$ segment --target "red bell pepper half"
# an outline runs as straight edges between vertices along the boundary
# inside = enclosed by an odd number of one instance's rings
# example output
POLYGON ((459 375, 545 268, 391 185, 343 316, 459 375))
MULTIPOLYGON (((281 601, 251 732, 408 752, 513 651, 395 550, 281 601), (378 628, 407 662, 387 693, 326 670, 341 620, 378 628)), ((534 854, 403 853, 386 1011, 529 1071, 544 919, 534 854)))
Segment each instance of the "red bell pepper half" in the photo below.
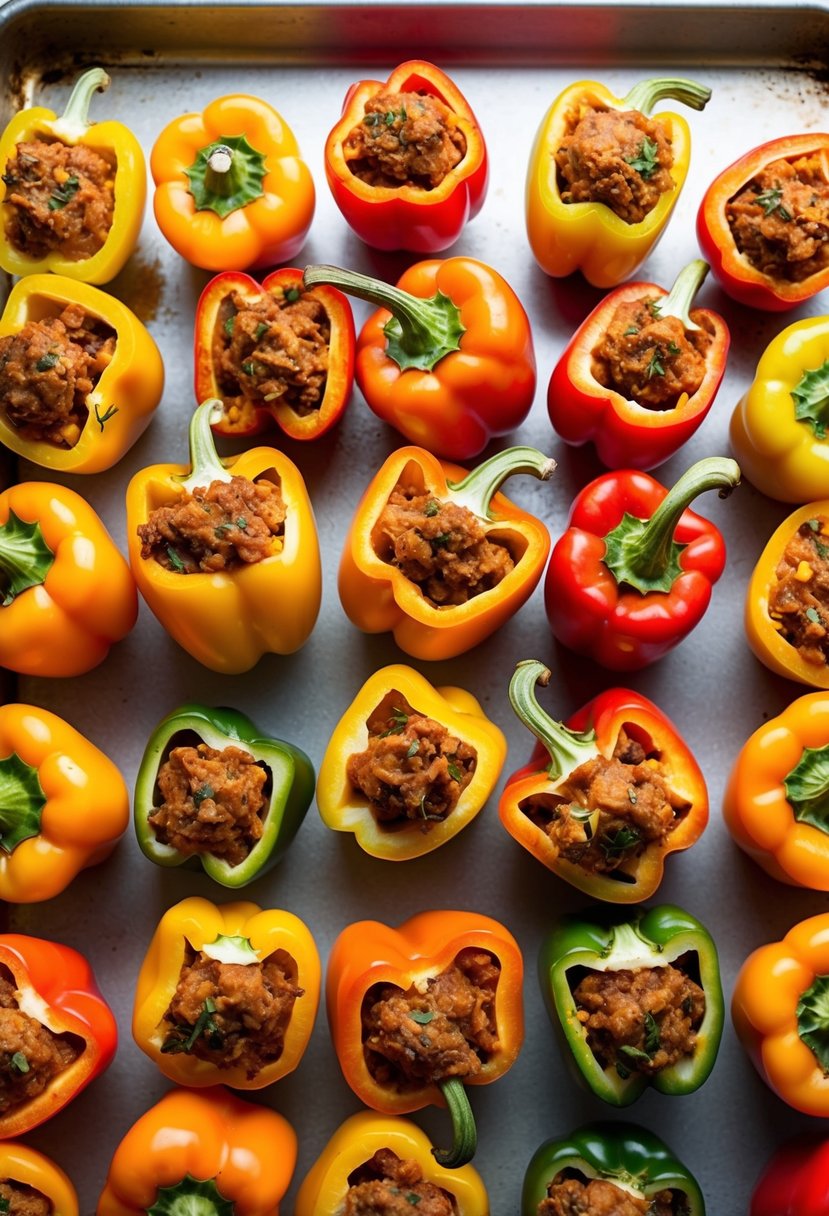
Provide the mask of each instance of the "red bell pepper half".
POLYGON ((749 1216, 825 1216, 829 1211, 829 1140, 799 1139, 784 1145, 775 1153, 757 1183, 751 1197, 749 1216))

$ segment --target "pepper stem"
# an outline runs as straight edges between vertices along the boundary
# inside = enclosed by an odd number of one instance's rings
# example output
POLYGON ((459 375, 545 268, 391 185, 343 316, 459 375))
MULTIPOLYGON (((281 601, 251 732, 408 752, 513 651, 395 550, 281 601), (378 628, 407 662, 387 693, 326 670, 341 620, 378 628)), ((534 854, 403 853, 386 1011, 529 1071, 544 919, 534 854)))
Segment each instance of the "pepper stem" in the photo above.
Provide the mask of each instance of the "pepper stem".
POLYGON ((214 481, 231 482, 232 475, 218 457, 211 429, 211 421, 218 420, 224 404, 217 398, 210 398, 201 403, 194 412, 191 418, 189 428, 189 439, 191 472, 185 476, 176 476, 175 480, 179 481, 183 489, 192 493, 196 487, 205 487, 214 481))
POLYGON ((220 1194, 215 1179, 198 1180, 188 1173, 182 1180, 168 1187, 159 1187, 154 1203, 146 1209, 146 1216, 233 1216, 235 1209, 233 1202, 220 1194))
POLYGON ((264 181, 267 171, 267 156, 252 146, 244 135, 224 136, 199 150, 193 163, 184 170, 196 211, 211 210, 222 219, 264 195, 264 181))
POLYGON ((671 316, 679 319, 686 331, 700 332, 702 328, 690 319, 690 308, 697 292, 706 278, 710 268, 707 262, 701 259, 694 259, 678 275, 668 295, 656 301, 654 306, 660 318, 671 316))
POLYGON ((102 68, 96 67, 84 72, 76 81, 64 112, 51 126, 52 132, 62 138, 72 140, 80 139, 90 127, 89 112, 91 100, 96 91, 104 91, 109 87, 110 77, 102 68))
POLYGON ((509 698, 516 715, 546 748, 550 757, 549 775, 554 778, 567 777, 582 764, 598 755, 595 731, 580 733, 572 731, 561 723, 550 718, 538 703, 535 692, 536 684, 547 685, 551 674, 544 664, 536 660, 523 660, 518 663, 510 683, 509 698))
POLYGON ((386 354, 403 370, 411 368, 430 372, 444 356, 460 349, 460 340, 465 331, 459 308, 442 291, 429 298, 417 297, 396 287, 357 272, 327 265, 305 267, 303 282, 306 289, 321 284, 332 285, 347 293, 391 312, 392 317, 383 328, 387 339, 386 354))
POLYGON ((433 1148, 432 1152, 437 1162, 445 1168, 453 1169, 462 1167, 471 1161, 477 1148, 477 1134, 474 1118, 465 1088, 461 1080, 455 1076, 438 1082, 452 1119, 453 1141, 450 1149, 433 1148))
POLYGON ((492 498, 506 479, 514 474, 527 473, 541 480, 548 480, 556 468, 556 461, 534 448, 525 446, 516 446, 497 453, 478 466, 459 482, 447 482, 452 500, 459 505, 466 507, 481 519, 490 518, 490 506, 492 498))
POLYGON ((11 854, 17 846, 25 840, 40 835, 42 812, 47 800, 40 781, 37 768, 25 762, 15 752, 0 760, 0 849, 7 854, 11 854))
POLYGON ((682 572, 679 560, 683 546, 674 541, 674 533, 682 515, 698 495, 709 490, 718 489, 721 497, 726 497, 740 481, 741 473, 736 461, 721 457, 710 457, 693 464, 672 488, 649 519, 643 520, 626 513, 620 523, 604 537, 606 549, 604 563, 620 584, 624 584, 644 594, 655 591, 668 592, 682 572))
POLYGON ((677 100, 695 110, 702 111, 712 95, 710 88, 688 79, 680 77, 665 77, 663 78, 650 78, 639 82, 631 89, 623 100, 623 104, 626 108, 650 115, 655 104, 662 100, 677 100))
POLYGON ((10 605, 18 595, 31 588, 44 583, 55 560, 55 555, 44 540, 39 521, 32 522, 22 521, 11 508, 6 523, 0 526, 0 595, 3 607, 10 605))

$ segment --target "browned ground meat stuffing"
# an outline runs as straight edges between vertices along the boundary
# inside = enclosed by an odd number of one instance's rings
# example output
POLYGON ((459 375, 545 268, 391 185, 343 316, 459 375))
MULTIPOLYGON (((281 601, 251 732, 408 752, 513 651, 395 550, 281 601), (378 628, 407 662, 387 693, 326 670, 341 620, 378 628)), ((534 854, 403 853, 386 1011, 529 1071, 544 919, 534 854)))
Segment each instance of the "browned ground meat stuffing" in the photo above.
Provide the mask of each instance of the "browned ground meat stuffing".
POLYGON ((18 144, 15 155, 8 160, 3 177, 6 189, 4 202, 12 208, 6 226, 6 235, 12 245, 28 257, 39 261, 54 251, 71 262, 91 258, 103 247, 113 223, 115 166, 98 152, 82 144, 69 147, 58 141, 35 140, 18 144))
POLYGON ((53 1203, 46 1195, 32 1187, 14 1180, 0 1180, 0 1200, 6 1201, 2 1204, 3 1211, 9 1216, 51 1216, 53 1209, 53 1203))
POLYGON ((410 1216, 415 1208, 419 1216, 456 1216, 457 1208, 454 1197, 442 1188, 424 1179, 421 1168, 415 1160, 400 1158, 389 1149, 380 1149, 366 1162, 348 1177, 349 1187, 343 1204, 341 1216, 410 1216))
POLYGON ((162 801, 148 818, 158 840, 186 855, 208 853, 235 866, 245 859, 263 831, 263 816, 267 806, 267 797, 264 788, 268 780, 267 771, 248 751, 232 746, 218 750, 201 743, 196 746, 175 747, 158 770, 157 782, 162 801))
POLYGON ((296 966, 286 951, 276 951, 259 964, 222 963, 188 947, 178 983, 165 1016, 167 1034, 161 1050, 166 1053, 185 1052, 222 1068, 241 1068, 251 1080, 267 1065, 279 1059, 296 999, 304 994, 296 984, 296 966))
POLYGON ((555 157, 560 177, 561 198, 564 203, 598 202, 607 206, 628 224, 640 223, 657 204, 662 194, 674 190, 674 181, 669 171, 673 163, 672 147, 661 124, 637 111, 624 111, 587 109, 585 113, 572 115, 568 131, 560 145, 555 157))
POLYGON ((643 406, 654 409, 673 409, 682 393, 693 396, 702 384, 706 369, 706 354, 711 342, 711 331, 698 311, 690 313, 692 321, 703 326, 699 331, 687 330, 677 316, 660 317, 657 309, 650 307, 655 301, 645 298, 622 303, 618 306, 602 339, 592 353, 592 373, 599 383, 620 393, 643 406))
POLYGON ((548 1186, 548 1196, 538 1207, 538 1216, 680 1216, 681 1209, 674 1204, 672 1191, 666 1190, 646 1198, 633 1195, 613 1183, 603 1179, 586 1179, 571 1177, 557 1177, 548 1186))
POLYGON ((372 538, 375 550, 381 558, 396 566, 436 606, 456 606, 496 586, 513 568, 514 562, 505 545, 488 540, 482 521, 468 508, 421 493, 415 487, 397 484, 375 525, 372 538))
POLYGON ((139 525, 137 531, 142 543, 141 556, 146 559, 152 558, 166 568, 181 573, 228 571, 263 560, 275 553, 274 538, 282 535, 286 509, 279 487, 268 480, 252 481, 235 475, 230 482, 215 481, 182 496, 174 505, 161 507, 152 511, 146 524, 139 525))
POLYGON ((471 1077, 479 1074, 482 1064, 499 1046, 495 1016, 495 996, 500 973, 499 963, 487 952, 471 947, 460 951, 452 965, 443 972, 405 991, 390 984, 376 984, 367 992, 362 1008, 363 1040, 367 1066, 377 1083, 404 1089, 412 1085, 417 1087, 451 1077, 471 1077))
POLYGON ((801 525, 786 546, 775 571, 776 580, 769 589, 768 610, 772 621, 779 626, 781 636, 795 648, 806 662, 818 666, 825 665, 829 659, 829 521, 824 517, 817 517, 801 525))
POLYGON ((437 98, 425 93, 386 93, 377 94, 366 103, 364 118, 349 133, 343 145, 344 156, 351 172, 369 185, 394 189, 406 185, 428 190, 436 188, 466 155, 466 138, 455 123, 453 113, 437 98))
POLYGON ((73 1036, 56 1034, 35 1018, 25 1013, 19 1008, 15 984, 10 973, 4 967, 0 972, 0 1115, 36 1098, 45 1091, 54 1078, 73 1063, 80 1053, 82 1044, 73 1036))
POLYGON ((813 155, 793 161, 781 160, 773 162, 760 171, 726 206, 726 216, 737 248, 758 271, 774 279, 799 282, 829 266, 829 189, 821 156, 813 155))
POLYGON ((649 754, 643 745, 622 727, 611 760, 600 755, 578 767, 554 795, 539 795, 524 800, 521 810, 546 831, 561 857, 592 873, 610 873, 637 858, 647 846, 664 842, 690 805, 672 790, 664 776, 656 753, 649 754))
POLYGON ((221 303, 213 336, 212 355, 218 386, 231 421, 235 421, 247 406, 286 404, 303 417, 319 408, 326 388, 331 324, 323 304, 311 294, 294 289, 285 294, 266 292, 252 300, 234 291, 221 303))
POLYGON ((43 441, 71 448, 78 440, 88 415, 86 400, 113 357, 117 338, 110 326, 87 315, 78 304, 70 304, 57 316, 26 322, 18 332, 0 338, 0 405, 9 423, 18 429, 27 440, 43 441))
POLYGON ((391 690, 367 719, 369 738, 367 750, 348 758, 346 772, 348 781, 368 799, 379 823, 390 825, 414 820, 426 831, 451 813, 475 771, 477 753, 473 747, 450 734, 445 725, 417 712, 399 691, 391 690))

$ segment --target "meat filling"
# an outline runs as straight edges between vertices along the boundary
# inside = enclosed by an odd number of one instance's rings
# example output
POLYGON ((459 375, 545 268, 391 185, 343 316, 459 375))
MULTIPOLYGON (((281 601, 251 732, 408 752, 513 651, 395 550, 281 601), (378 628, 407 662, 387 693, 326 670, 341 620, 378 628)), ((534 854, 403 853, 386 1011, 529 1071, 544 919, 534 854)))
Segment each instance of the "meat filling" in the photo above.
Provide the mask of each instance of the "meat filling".
POLYGON ((88 416, 87 399, 113 357, 116 345, 116 334, 108 325, 87 315, 78 304, 68 304, 59 315, 25 323, 18 332, 0 338, 0 403, 8 422, 28 440, 46 442, 69 449, 77 443, 88 416))
POLYGON ((566 1171, 552 1180, 548 1187, 548 1195, 537 1208, 538 1216, 681 1216, 688 1209, 685 1205, 678 1207, 674 1201, 674 1193, 668 1189, 647 1197, 636 1196, 606 1179, 588 1179, 570 1176, 566 1171))
POLYGON ((313 295, 295 288, 282 293, 266 292, 252 300, 234 291, 221 303, 213 336, 212 355, 216 378, 230 423, 235 423, 253 408, 263 405, 287 404, 302 417, 320 408, 327 380, 331 328, 328 315, 322 303, 313 295))
POLYGON ((161 1049, 165 1053, 185 1052, 222 1068, 241 1068, 251 1080, 266 1066, 278 1060, 283 1052, 285 1036, 296 999, 304 994, 296 984, 296 965, 285 951, 276 951, 258 964, 222 963, 188 947, 178 982, 165 1015, 166 1037, 161 1049))
POLYGON ((187 855, 207 853, 235 866, 243 862, 263 833, 268 800, 265 788, 268 781, 268 771, 248 752, 232 745, 218 750, 201 743, 196 746, 174 747, 158 772, 157 783, 162 802, 149 816, 149 822, 159 842, 187 855))
POLYGON ((53 1209, 53 1203, 46 1195, 32 1187, 15 1180, 0 1180, 0 1209, 9 1216, 51 1216, 53 1209))
POLYGON ((726 205, 726 217, 737 248, 758 271, 774 279, 792 282, 800 282, 826 268, 829 263, 829 190, 823 158, 816 153, 792 161, 778 160, 766 166, 726 205))
POLYGON ((11 245, 29 258, 40 260, 55 252, 70 262, 92 258, 103 246, 113 225, 115 166, 100 153, 82 144, 67 146, 60 142, 37 140, 18 144, 14 155, 8 161, 2 178, 6 188, 4 202, 11 210, 6 225, 6 235, 11 245))
POLYGON ((657 752, 649 751, 622 727, 611 759, 600 755, 580 765, 554 795, 539 795, 525 799, 521 805, 524 812, 547 833, 559 856, 591 873, 611 873, 635 861, 647 847, 664 843, 691 805, 672 790, 666 778, 657 752))
POLYGON ((397 484, 373 529, 374 549, 382 559, 397 567, 436 607, 464 604, 473 597, 498 585, 515 564, 506 546, 488 539, 482 521, 468 508, 421 493, 414 486, 397 484))
POLYGON ((495 999, 500 970, 499 962, 486 952, 470 946, 459 952, 451 966, 435 976, 419 981, 406 991, 389 984, 374 985, 365 996, 362 1009, 363 1041, 367 1066, 376 1082, 402 1090, 419 1087, 452 1077, 472 1077, 478 1074, 489 1056, 498 1049, 499 1043, 495 1018, 495 999))
POLYGON ((818 517, 801 524, 786 546, 775 570, 776 580, 769 589, 768 610, 772 622, 785 640, 795 647, 805 662, 819 667, 829 662, 829 519, 818 517))
POLYGON ((478 755, 473 747, 454 736, 438 721, 418 713, 398 691, 394 690, 386 695, 367 720, 369 738, 367 750, 349 757, 346 772, 349 782, 368 799, 379 823, 391 826, 414 820, 425 832, 452 813, 475 770, 478 755))
POLYGON ((342 1216, 410 1216, 415 1207, 419 1216, 457 1216, 457 1207, 454 1197, 444 1189, 424 1179, 421 1168, 415 1160, 399 1158, 391 1149, 379 1149, 372 1158, 350 1174, 348 1179, 349 1187, 341 1210, 342 1216))
POLYGON ((197 487, 192 493, 186 492, 172 505, 157 508, 150 513, 147 523, 138 526, 137 532, 142 543, 141 556, 180 574, 226 571, 261 561, 278 551, 278 539, 282 536, 287 512, 279 487, 265 478, 255 482, 235 475, 230 482, 214 481, 207 488, 197 487))
POLYGON ((556 154, 561 198, 564 203, 597 202, 607 206, 627 224, 640 223, 658 203, 662 195, 674 189, 674 181, 670 173, 673 160, 671 144, 661 124, 637 111, 619 111, 588 108, 571 116, 569 126, 556 154))
POLYGON ((70 1066, 79 1057, 83 1044, 70 1034, 56 1034, 38 1020, 19 1009, 17 988, 11 974, 6 968, 0 968, 0 1116, 38 1097, 45 1091, 56 1076, 70 1066))
POLYGON ((427 93, 402 93, 386 92, 375 95, 366 104, 364 117, 349 133, 343 145, 344 156, 351 172, 370 186, 395 189, 405 185, 429 191, 440 185, 449 172, 457 166, 466 154, 466 140, 451 110, 437 98, 427 93))
POLYGON ((598 382, 647 408, 659 410, 675 408, 682 393, 692 397, 699 389, 706 373, 706 353, 711 343, 711 331, 699 312, 691 313, 691 319, 702 327, 699 331, 687 330, 677 316, 660 317, 655 300, 643 299, 621 303, 616 309, 606 332, 592 354, 592 374, 598 382))

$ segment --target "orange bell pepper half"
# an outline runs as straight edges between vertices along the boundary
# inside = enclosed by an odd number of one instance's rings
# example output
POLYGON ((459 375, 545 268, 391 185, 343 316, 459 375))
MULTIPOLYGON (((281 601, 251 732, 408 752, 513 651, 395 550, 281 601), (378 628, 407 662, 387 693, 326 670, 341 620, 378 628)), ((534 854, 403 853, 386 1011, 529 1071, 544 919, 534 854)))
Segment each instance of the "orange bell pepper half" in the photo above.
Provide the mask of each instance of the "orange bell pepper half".
POLYGON ((0 1177, 6 1184, 0 1183, 0 1195, 7 1200, 7 1211, 11 1206, 11 1195, 7 1192, 19 1188, 30 1188, 44 1197, 50 1203, 50 1216, 78 1216, 79 1210, 78 1197, 72 1182, 58 1165, 43 1154, 22 1143, 14 1142, 0 1143, 0 1177))

